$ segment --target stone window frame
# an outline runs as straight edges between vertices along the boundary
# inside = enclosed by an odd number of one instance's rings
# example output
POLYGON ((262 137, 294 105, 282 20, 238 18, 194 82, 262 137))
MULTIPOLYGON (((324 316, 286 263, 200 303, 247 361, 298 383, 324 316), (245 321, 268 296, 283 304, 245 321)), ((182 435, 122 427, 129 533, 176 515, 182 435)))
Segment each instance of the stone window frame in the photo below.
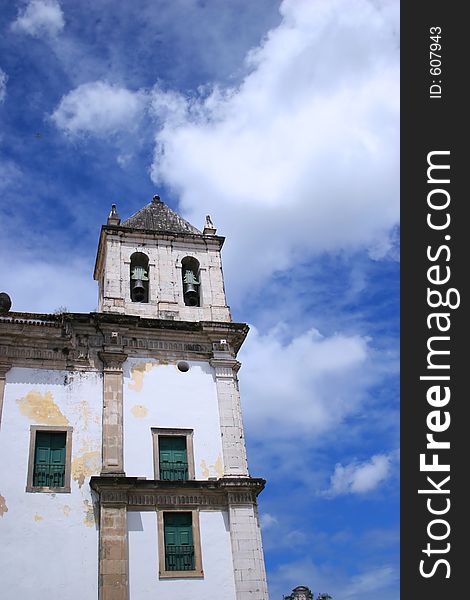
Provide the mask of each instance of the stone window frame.
POLYGON ((194 429, 166 428, 162 428, 152 427, 151 429, 153 441, 154 475, 155 480, 160 480, 159 457, 159 436, 169 436, 186 437, 186 446, 188 466, 188 480, 195 480, 194 450, 193 439, 194 429))
POLYGON ((72 447, 72 439, 73 427, 69 426, 60 426, 30 425, 30 441, 27 478, 26 492, 64 493, 71 493, 71 469, 72 447), (42 431, 49 432, 66 433, 65 462, 65 470, 64 481, 65 485, 63 487, 33 486, 33 479, 35 459, 36 441, 36 433, 42 431))
POLYGON ((159 566, 159 579, 180 578, 203 578, 204 574, 202 566, 202 557, 201 544, 200 527, 199 510, 183 507, 179 509, 161 510, 157 510, 157 530, 158 544, 159 566), (181 512, 191 513, 192 517, 192 529, 194 549, 194 561, 195 569, 190 571, 167 571, 165 567, 165 553, 164 530, 164 514, 170 513, 181 512))

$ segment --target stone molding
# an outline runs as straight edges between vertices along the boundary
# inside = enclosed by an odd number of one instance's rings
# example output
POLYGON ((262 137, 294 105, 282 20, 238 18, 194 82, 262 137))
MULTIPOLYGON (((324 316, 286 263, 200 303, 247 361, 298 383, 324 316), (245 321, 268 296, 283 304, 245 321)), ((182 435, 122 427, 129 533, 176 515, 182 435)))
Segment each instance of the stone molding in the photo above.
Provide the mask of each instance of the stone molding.
POLYGON ((100 359, 103 363, 103 371, 118 372, 122 372, 122 368, 123 364, 128 357, 125 353, 117 351, 113 352, 108 351, 98 352, 100 359))
POLYGON ((223 478, 216 481, 196 480, 188 480, 184 482, 166 482, 155 480, 145 480, 134 477, 93 476, 90 481, 91 488, 100 495, 100 505, 117 507, 126 506, 130 510, 158 510, 170 508, 182 508, 208 510, 225 510, 230 506, 237 505, 256 504, 256 498, 265 486, 265 480, 258 478, 223 478))
POLYGON ((216 378, 224 378, 237 379, 237 372, 241 366, 239 362, 235 360, 227 361, 222 361, 219 359, 210 359, 209 363, 214 369, 216 378))
POLYGON ((0 319, 0 363, 8 363, 16 367, 83 370, 102 370, 99 352, 123 352, 133 357, 164 358, 203 360, 232 360, 247 335, 248 326, 244 324, 207 321, 189 322, 99 313, 69 313, 62 315, 46 315, 31 313, 13 313, 9 319, 0 319), (223 352, 219 343, 220 339, 226 339, 229 352, 223 352))

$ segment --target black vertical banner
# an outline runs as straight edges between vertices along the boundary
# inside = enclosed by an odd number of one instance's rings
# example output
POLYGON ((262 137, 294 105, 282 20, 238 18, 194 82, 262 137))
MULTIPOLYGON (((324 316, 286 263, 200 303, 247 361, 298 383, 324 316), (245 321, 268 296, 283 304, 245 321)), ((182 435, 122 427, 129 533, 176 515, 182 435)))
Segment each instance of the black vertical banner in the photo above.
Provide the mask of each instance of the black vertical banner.
POLYGON ((464 110, 468 73, 468 30, 463 3, 428 0, 424 2, 402 2, 401 7, 401 218, 402 222, 401 355, 402 388, 401 393, 401 597, 431 600, 465 596, 468 555, 469 520, 467 515, 470 491, 467 485, 470 430, 466 415, 470 399, 464 383, 466 373, 470 371, 470 356, 466 341, 470 331, 468 315, 469 244, 470 230, 467 224, 470 202, 469 194, 464 185, 467 176, 469 155, 465 141, 470 132, 469 106, 464 110))

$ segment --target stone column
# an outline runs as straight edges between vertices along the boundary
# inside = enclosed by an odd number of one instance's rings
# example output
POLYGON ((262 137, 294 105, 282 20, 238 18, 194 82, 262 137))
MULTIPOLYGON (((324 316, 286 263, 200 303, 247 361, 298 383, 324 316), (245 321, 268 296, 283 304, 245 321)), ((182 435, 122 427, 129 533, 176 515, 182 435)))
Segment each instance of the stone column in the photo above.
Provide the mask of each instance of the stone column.
POLYGON ((119 502, 120 493, 114 493, 112 502, 108 502, 106 498, 107 492, 101 493, 100 512, 99 566, 99 600, 128 600, 129 596, 128 583, 128 550, 127 507, 125 498, 119 502))
POLYGON ((5 363, 0 363, 0 428, 1 426, 2 418, 3 404, 5 385, 6 374, 10 369, 12 365, 5 363))
POLYGON ((243 425, 241 411, 239 390, 238 386, 237 373, 241 365, 230 353, 227 345, 217 344, 213 346, 222 346, 224 350, 214 350, 214 358, 209 361, 215 372, 219 410, 220 427, 221 431, 224 468, 224 476, 230 477, 237 476, 249 477, 248 470, 243 425))
POLYGON ((125 353, 114 351, 103 351, 98 354, 103 363, 103 405, 102 428, 102 475, 124 475, 123 446, 123 375, 122 366, 127 357, 125 353))
MULTIPOLYGON (((269 600, 265 567, 260 526, 256 501, 249 503, 234 503, 229 492, 229 519, 236 594, 236 600, 269 600)), ((233 494, 235 499, 238 494, 233 494)))

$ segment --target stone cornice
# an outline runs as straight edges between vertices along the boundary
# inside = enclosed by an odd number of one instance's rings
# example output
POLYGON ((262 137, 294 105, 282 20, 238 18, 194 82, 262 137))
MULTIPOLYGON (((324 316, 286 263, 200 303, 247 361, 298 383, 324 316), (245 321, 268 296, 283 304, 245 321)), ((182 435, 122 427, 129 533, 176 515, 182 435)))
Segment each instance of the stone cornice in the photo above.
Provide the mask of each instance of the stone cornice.
POLYGON ((201 233, 197 233, 178 231, 168 231, 148 229, 144 229, 137 227, 132 227, 121 225, 102 225, 101 231, 109 234, 120 235, 124 234, 129 235, 134 235, 138 237, 144 236, 153 239, 164 239, 171 240, 180 239, 185 241, 192 240, 199 242, 211 243, 217 247, 221 248, 225 240, 225 236, 209 235, 201 233))
POLYGON ((93 476, 90 481, 91 488, 99 494, 101 504, 111 506, 125 506, 136 509, 144 510, 178 508, 182 507, 220 510, 234 504, 252 504, 256 502, 256 497, 264 488, 265 480, 258 478, 243 477, 231 478, 223 478, 216 480, 190 480, 179 482, 169 482, 157 480, 149 480, 132 477, 93 476))
POLYGON ((212 359, 233 361, 248 332, 248 325, 240 323, 227 323, 203 321, 193 322, 145 318, 107 313, 68 313, 57 315, 13 312, 0 320, 0 361, 15 366, 60 369, 99 370, 103 367, 98 352, 124 353, 131 357, 162 358, 173 360, 207 360, 212 359), (225 351, 218 350, 220 340, 226 340, 225 351))
POLYGON ((104 366, 104 370, 113 371, 118 371, 122 370, 122 366, 128 356, 121 351, 109 351, 107 348, 103 351, 98 352, 99 357, 102 362, 104 366))

